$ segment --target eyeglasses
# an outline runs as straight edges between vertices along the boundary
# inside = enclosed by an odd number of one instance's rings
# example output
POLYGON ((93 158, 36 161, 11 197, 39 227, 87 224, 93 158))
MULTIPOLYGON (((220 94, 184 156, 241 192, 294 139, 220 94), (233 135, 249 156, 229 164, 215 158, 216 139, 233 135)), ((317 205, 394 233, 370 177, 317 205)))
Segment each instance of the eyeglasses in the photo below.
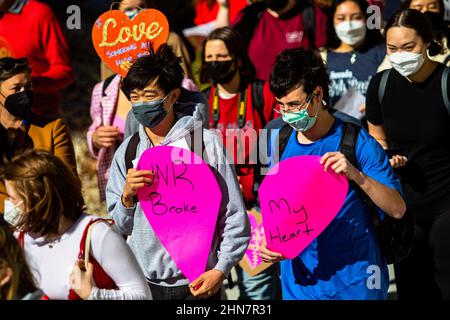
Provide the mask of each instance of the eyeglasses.
POLYGON ((18 59, 7 57, 0 59, 0 70, 8 72, 17 69, 25 68, 29 66, 27 58, 20 58, 18 59))
POLYGON ((308 107, 314 95, 315 94, 310 94, 303 103, 299 104, 294 104, 290 106, 283 106, 282 108, 278 102, 279 110, 275 108, 274 107, 274 111, 279 114, 286 113, 293 113, 298 112, 308 107))

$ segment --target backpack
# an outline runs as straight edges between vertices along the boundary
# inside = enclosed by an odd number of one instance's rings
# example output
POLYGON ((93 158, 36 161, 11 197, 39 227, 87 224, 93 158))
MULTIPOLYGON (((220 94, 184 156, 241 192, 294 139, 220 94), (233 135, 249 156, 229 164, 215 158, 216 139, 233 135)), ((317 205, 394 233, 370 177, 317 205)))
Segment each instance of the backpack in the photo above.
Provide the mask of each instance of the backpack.
MULTIPOLYGON (((442 96, 445 106, 448 111, 448 112, 450 116, 450 101, 448 93, 448 79, 450 71, 450 68, 446 67, 443 72, 441 78, 441 90, 442 96)), ((382 74, 378 90, 378 101, 381 106, 382 102, 386 89, 390 73, 391 74, 392 69, 389 69, 382 71, 382 74)))
MULTIPOLYGON (((370 215, 370 217, 380 249, 388 264, 397 263, 406 258, 409 254, 412 248, 414 237, 414 227, 412 217, 406 212, 402 219, 395 219, 384 213, 384 220, 381 219, 378 210, 376 206, 366 193, 358 186, 354 182, 349 181, 350 185, 354 188, 358 195, 363 201, 370 215)), ((345 122, 339 149, 346 157, 355 168, 360 169, 359 163, 356 156, 356 145, 361 127, 354 124, 345 122)), ((285 125, 279 129, 279 160, 285 149, 289 139, 294 129, 288 125, 285 125)))
MULTIPOLYGON (((256 80, 251 84, 252 94, 252 98, 253 106, 259 117, 262 124, 262 128, 266 126, 267 122, 264 115, 264 97, 263 95, 264 81, 260 80, 256 80)), ((212 87, 210 87, 206 89, 201 92, 209 99, 211 92, 212 87)))

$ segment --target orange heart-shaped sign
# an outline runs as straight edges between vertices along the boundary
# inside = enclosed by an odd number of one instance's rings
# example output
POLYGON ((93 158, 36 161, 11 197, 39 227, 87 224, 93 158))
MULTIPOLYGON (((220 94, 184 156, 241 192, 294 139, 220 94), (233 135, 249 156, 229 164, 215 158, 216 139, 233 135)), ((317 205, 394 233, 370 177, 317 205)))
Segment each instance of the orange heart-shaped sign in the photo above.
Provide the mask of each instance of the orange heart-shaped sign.
POLYGON ((131 20, 120 10, 111 10, 101 15, 96 21, 93 27, 92 34, 92 38, 95 49, 100 58, 105 62, 108 67, 123 77, 125 77, 130 65, 138 58, 149 53, 149 44, 152 43, 155 50, 161 45, 167 42, 169 34, 169 24, 167 19, 164 14, 157 10, 152 9, 142 11, 131 20))

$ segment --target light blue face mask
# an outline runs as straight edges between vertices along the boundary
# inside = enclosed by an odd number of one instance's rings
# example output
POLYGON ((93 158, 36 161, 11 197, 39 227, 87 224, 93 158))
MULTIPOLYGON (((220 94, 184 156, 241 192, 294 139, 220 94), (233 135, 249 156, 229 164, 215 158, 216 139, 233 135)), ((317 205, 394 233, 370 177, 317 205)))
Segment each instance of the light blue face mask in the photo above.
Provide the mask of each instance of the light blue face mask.
POLYGON ((138 9, 128 9, 124 12, 130 20, 133 20, 135 16, 137 16, 140 12, 142 10, 138 9))
POLYGON ((297 112, 282 112, 282 116, 283 120, 296 130, 302 132, 308 131, 310 129, 316 124, 317 120, 317 115, 320 107, 317 107, 316 115, 312 116, 309 115, 307 110, 312 100, 312 95, 308 100, 307 106, 301 110, 297 112))

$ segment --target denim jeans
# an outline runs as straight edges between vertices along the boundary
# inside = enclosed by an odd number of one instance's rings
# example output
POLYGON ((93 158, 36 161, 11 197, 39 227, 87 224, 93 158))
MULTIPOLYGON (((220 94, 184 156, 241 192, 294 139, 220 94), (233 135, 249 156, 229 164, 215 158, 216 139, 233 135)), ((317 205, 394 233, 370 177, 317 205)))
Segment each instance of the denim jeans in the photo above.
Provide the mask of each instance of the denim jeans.
POLYGON ((240 293, 239 300, 281 300, 282 296, 281 293, 281 282, 280 277, 279 264, 277 263, 257 275, 252 277, 245 272, 240 266, 236 266, 236 270, 238 277, 238 285, 240 293))
POLYGON ((205 299, 201 299, 193 296, 190 291, 189 286, 168 287, 156 285, 151 283, 148 283, 154 300, 207 300, 205 301, 212 300, 220 300, 221 296, 221 289, 215 294, 205 299))

